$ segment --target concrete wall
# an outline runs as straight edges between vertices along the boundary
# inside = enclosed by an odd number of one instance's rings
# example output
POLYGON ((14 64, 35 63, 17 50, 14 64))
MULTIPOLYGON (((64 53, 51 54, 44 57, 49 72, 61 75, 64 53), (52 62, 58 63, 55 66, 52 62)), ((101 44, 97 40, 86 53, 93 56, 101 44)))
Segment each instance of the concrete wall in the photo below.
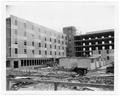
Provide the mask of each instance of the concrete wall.
POLYGON ((60 66, 63 66, 65 68, 72 68, 76 66, 84 68, 86 68, 90 69, 90 64, 91 60, 87 58, 88 59, 80 58, 82 59, 70 58, 62 58, 64 59, 60 59, 60 66))

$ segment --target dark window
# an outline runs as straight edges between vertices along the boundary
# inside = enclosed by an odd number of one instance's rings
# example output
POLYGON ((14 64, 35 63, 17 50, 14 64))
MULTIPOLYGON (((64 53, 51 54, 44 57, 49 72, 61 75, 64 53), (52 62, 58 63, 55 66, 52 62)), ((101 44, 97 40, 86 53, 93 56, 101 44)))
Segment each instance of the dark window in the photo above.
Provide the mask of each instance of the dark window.
POLYGON ((28 42, 24 41, 24 45, 27 45, 27 43, 28 42))
POLYGON ((64 50, 64 47, 61 48, 64 50))
POLYGON ((34 42, 32 42, 32 46, 34 46, 34 42))
POLYGON ((27 50, 25 48, 24 50, 24 54, 27 54, 27 50))
POLYGON ((51 48, 52 48, 51 44, 50 47, 51 48))
POLYGON ((17 25, 17 20, 15 20, 15 25, 17 25))
POLYGON ((45 40, 46 42, 46 38, 45 36, 45 40))
POLYGON ((55 44, 55 48, 56 50, 56 46, 55 44))
POLYGON ((109 50, 105 50, 107 51, 107 54, 109 54, 109 50))
POLYGON ((60 45, 59 48, 60 50, 60 45))
POLYGON ((60 43, 60 40, 58 40, 58 43, 60 43))
POLYGON ((41 43, 39 43, 39 47, 41 47, 41 43))
POLYGON ((107 60, 109 60, 109 56, 107 56, 107 60))
POLYGON ((29 66, 29 60, 27 60, 27 66, 29 66))
POLYGON ((6 61, 6 67, 10 67, 10 61, 6 61))
POLYGON ((101 54, 101 51, 99 51, 99 54, 101 54))
POLYGON ((52 41, 50 37, 50 43, 52 41))
POLYGON ((47 44, 45 44, 45 48, 47 48, 47 44))
POLYGON ((64 41, 62 41, 62 44, 64 44, 64 41))
POLYGON ((15 54, 19 53, 18 52, 18 49, 16 47, 15 49, 15 54))
POLYGON ((60 56, 60 51, 59 54, 60 56))
POLYGON ((63 54, 64 56, 64 51, 63 54))
POLYGON ((47 55, 47 51, 45 51, 45 55, 47 55))
POLYGON ((32 50, 33 55, 34 54, 34 50, 32 50))
POLYGON ((52 51, 50 51, 50 55, 52 55, 52 51))
POLYGON ((14 68, 18 68, 18 66, 19 68, 18 61, 14 61, 14 68))
POLYGON ((21 66, 23 66, 24 62, 25 61, 21 60, 21 66))
POLYGON ((41 54, 41 50, 39 50, 39 56, 41 54))
POLYGON ((55 50, 55 55, 57 55, 56 52, 55 50))
POLYGON ((56 39, 54 39, 55 44, 56 43, 56 39))
POLYGON ((26 28, 26 23, 24 23, 24 28, 26 28))
POLYGON ((24 66, 26 66, 26 60, 24 60, 24 66))

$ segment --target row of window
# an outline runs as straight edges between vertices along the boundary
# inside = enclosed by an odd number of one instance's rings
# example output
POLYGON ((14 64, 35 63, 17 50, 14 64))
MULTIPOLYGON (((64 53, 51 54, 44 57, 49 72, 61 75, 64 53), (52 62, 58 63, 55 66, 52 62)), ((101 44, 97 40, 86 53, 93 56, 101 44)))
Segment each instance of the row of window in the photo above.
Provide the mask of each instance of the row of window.
POLYGON ((21 60, 21 66, 29 66, 40 65, 50 61, 52 60, 21 60))
MULTIPOLYGON (((114 48, 112 46, 109 46, 109 48, 104 46, 102 46, 102 50, 109 49, 111 50, 112 49, 114 48)), ((89 49, 89 51, 94 50, 99 50, 98 47, 94 47, 94 48, 93 50, 90 46, 89 49)), ((88 50, 85 48, 83 48, 83 51, 88 50)))
POLYGON ((94 37, 90 38, 92 37, 87 38, 75 37, 75 40, 84 40, 82 41, 87 40, 99 39, 110 38, 115 36, 113 35, 106 35, 108 36, 103 36, 99 37, 101 36, 97 37, 94 37))
MULTIPOLYGON (((17 26, 18 25, 18 21, 16 19, 15 21, 15 25, 17 26)), ((27 24, 25 22, 24 24, 24 28, 27 28, 27 24)), ((34 30, 34 25, 32 25, 31 29, 34 30)), ((38 28, 38 32, 41 32, 41 30, 42 29, 38 28)), ((61 36, 62 40, 64 37, 62 34, 61 36)), ((44 31, 45 33, 47 32, 45 31, 44 31)), ((52 32, 49 33, 52 34, 52 32)), ((55 34, 54 33, 54 35, 55 35, 55 34)), ((60 35, 59 36, 60 38, 60 35)), ((66 37, 65 36, 65 38, 66 38, 66 37)))
MULTIPOLYGON (((95 44, 105 44, 105 42, 103 40, 101 43, 97 42, 94 43, 95 44)), ((89 45, 90 45, 94 44, 90 42, 89 41, 89 45)), ((109 44, 112 44, 112 41, 109 41, 109 44)), ((84 46, 88 44, 84 43, 82 45, 84 46)))
MULTIPOLYGON (((46 50, 45 52, 45 55, 50 55, 48 54, 53 55, 53 52, 51 50, 49 54, 46 50)), ((15 54, 18 54, 18 50, 19 49, 15 48, 15 54)), ((59 55, 63 55, 64 57, 64 52, 59 52, 59 55)), ((24 54, 27 54, 27 49, 24 49, 24 54)), ((39 55, 41 55, 41 50, 39 50, 39 55)), ((32 50, 32 54, 34 54, 34 50, 32 50)), ((54 54, 57 55, 57 54, 56 50, 54 54)))
MULTIPOLYGON (((24 43, 25 47, 27 44, 27 42, 25 40, 24 43)), ((38 47, 41 47, 41 43, 38 43, 38 47)), ((18 44, 17 40, 15 40, 15 44, 18 44)), ((32 46, 34 46, 34 42, 32 42, 32 46)), ((47 48, 47 44, 45 44, 45 48, 47 48)), ((54 49, 56 49, 57 48, 55 44, 54 49)), ((62 50, 64 50, 64 47, 62 47, 61 46, 62 50)), ((50 46, 51 49, 52 47, 52 45, 48 45, 50 46)), ((60 46, 58 46, 59 50, 60 48, 60 46)))

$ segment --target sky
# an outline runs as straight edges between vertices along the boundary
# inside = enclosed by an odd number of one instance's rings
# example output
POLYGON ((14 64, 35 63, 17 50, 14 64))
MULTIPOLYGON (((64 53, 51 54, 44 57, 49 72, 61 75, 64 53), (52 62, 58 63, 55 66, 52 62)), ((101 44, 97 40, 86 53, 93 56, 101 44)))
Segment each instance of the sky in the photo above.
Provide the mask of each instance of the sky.
POLYGON ((62 32, 62 28, 64 27, 71 26, 75 26, 77 30, 78 33, 82 33, 82 34, 87 32, 103 30, 108 29, 114 28, 115 26, 115 6, 107 3, 108 4, 100 3, 89 3, 71 2, 39 2, 39 3, 31 5, 27 4, 22 5, 13 4, 15 5, 7 5, 6 10, 6 16, 9 17, 10 15, 14 15, 21 18, 25 19, 40 25, 53 29, 57 31, 62 32))

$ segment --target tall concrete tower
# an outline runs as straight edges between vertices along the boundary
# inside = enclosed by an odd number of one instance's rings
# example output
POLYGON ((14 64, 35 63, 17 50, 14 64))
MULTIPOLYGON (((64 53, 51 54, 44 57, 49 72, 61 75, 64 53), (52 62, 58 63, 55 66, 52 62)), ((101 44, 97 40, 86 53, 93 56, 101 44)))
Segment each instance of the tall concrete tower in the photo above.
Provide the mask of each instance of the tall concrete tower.
POLYGON ((63 33, 66 34, 67 40, 66 54, 67 57, 74 57, 75 56, 74 43, 74 37, 76 34, 76 28, 73 26, 67 26, 69 27, 64 27, 63 29, 63 33))

